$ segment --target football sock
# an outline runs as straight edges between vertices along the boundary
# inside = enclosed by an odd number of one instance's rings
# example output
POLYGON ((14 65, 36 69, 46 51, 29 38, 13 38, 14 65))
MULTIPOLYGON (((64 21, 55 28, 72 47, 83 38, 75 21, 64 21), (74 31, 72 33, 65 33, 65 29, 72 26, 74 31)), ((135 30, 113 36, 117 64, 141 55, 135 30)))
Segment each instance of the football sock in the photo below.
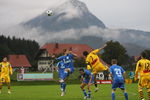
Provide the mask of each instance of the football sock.
POLYGON ((128 93, 125 92, 124 95, 126 100, 128 100, 128 93))
POLYGON ((95 80, 94 84, 97 89, 97 82, 95 80))
POLYGON ((65 93, 66 87, 66 83, 63 83, 63 90, 65 93))
POLYGON ((88 91, 88 98, 91 98, 91 91, 88 91))
POLYGON ((87 94, 85 90, 83 90, 84 97, 85 96, 87 96, 87 94))
POLYGON ((63 83, 60 83, 60 86, 62 92, 63 90, 63 83))
POLYGON ((6 84, 8 85, 8 89, 10 90, 10 83, 6 84))
POLYGON ((139 91, 140 98, 141 100, 145 98, 144 97, 143 91, 139 91))
POLYGON ((112 100, 115 100, 115 93, 112 93, 112 100))

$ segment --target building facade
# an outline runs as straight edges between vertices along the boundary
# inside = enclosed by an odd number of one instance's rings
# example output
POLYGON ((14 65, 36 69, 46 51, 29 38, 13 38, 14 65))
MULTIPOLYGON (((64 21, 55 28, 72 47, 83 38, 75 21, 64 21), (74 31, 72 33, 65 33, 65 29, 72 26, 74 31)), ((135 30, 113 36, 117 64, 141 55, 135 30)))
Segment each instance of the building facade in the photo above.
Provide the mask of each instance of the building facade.
POLYGON ((87 51, 89 52, 93 50, 91 47, 85 44, 66 44, 52 43, 48 43, 44 45, 40 48, 40 49, 36 57, 36 58, 38 61, 38 70, 42 71, 43 69, 43 71, 46 70, 44 71, 48 70, 53 71, 53 66, 55 66, 54 64, 54 60, 50 57, 54 54, 58 55, 61 54, 62 54, 64 49, 72 49, 72 52, 78 55, 78 57, 83 57, 82 53, 84 52, 82 51, 87 51))

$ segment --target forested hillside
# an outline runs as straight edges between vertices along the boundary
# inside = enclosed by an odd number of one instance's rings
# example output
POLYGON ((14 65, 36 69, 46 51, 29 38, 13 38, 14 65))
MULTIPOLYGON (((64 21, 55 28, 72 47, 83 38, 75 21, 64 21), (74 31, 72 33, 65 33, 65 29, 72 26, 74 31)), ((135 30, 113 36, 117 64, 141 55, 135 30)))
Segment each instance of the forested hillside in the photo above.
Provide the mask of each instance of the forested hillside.
POLYGON ((28 58, 29 59, 31 64, 33 65, 34 63, 34 59, 35 55, 39 49, 39 45, 36 41, 32 40, 28 40, 21 38, 23 39, 14 37, 10 38, 12 37, 8 37, 1 35, 0 36, 0 61, 1 61, 3 56, 6 56, 10 54, 25 54, 28 58))

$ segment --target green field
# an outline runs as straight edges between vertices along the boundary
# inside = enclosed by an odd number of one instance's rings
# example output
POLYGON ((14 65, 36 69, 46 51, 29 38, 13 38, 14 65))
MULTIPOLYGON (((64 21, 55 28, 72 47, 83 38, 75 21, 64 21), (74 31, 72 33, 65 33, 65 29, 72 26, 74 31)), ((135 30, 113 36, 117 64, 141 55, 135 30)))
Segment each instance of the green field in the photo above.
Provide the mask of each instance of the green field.
MULTIPOLYGON (((59 85, 32 85, 16 86, 12 86, 12 94, 7 94, 7 90, 6 85, 3 89, 2 95, 1 93, 0 96, 0 100, 83 100, 83 95, 79 87, 81 85, 76 84, 74 85, 68 85, 67 90, 67 92, 65 96, 64 97, 60 97, 60 90, 59 85)), ((99 85, 100 90, 96 93, 93 92, 92 95, 92 100, 111 100, 111 85, 99 85)), ((139 100, 138 97, 137 88, 137 84, 129 84, 131 85, 126 85, 127 90, 129 95, 129 100, 139 100)), ((121 91, 118 88, 118 91, 116 93, 117 96, 116 97, 117 100, 124 100, 124 97, 121 91)), ((92 86, 92 90, 94 89, 92 86)), ((146 92, 145 95, 147 97, 146 92)), ((149 99, 145 99, 147 100, 149 99)))

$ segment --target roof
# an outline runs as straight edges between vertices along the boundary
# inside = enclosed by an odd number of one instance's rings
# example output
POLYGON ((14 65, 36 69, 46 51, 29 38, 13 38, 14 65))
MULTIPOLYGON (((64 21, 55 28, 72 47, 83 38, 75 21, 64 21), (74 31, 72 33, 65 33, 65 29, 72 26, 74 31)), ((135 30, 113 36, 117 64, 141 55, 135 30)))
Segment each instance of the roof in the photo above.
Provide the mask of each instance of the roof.
POLYGON ((11 63, 12 67, 31 67, 31 65, 28 60, 26 56, 27 55, 9 55, 9 62, 11 63))
POLYGON ((46 44, 42 47, 40 48, 42 49, 46 49, 50 55, 53 54, 58 54, 62 53, 64 49, 70 49, 71 48, 73 52, 74 53, 78 55, 80 57, 84 56, 82 55, 83 51, 88 51, 89 52, 93 50, 91 47, 86 44, 64 44, 52 43, 48 43, 46 44))

